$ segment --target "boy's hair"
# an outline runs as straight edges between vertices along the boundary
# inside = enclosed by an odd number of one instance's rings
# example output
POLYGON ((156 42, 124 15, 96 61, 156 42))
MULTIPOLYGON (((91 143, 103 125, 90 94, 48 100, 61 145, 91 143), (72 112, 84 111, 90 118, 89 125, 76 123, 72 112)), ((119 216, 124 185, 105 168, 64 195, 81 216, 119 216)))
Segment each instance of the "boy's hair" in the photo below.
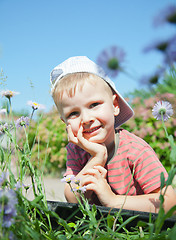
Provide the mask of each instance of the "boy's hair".
POLYGON ((61 79, 60 80, 56 85, 52 92, 52 96, 60 114, 60 107, 59 107, 62 100, 63 95, 65 92, 68 96, 69 97, 73 97, 75 94, 76 90, 82 91, 82 89, 86 81, 90 83, 94 86, 96 86, 97 82, 96 80, 101 79, 101 80, 104 84, 105 90, 108 94, 115 94, 115 92, 113 90, 104 80, 97 76, 91 73, 82 72, 76 73, 75 73, 67 75, 61 79))

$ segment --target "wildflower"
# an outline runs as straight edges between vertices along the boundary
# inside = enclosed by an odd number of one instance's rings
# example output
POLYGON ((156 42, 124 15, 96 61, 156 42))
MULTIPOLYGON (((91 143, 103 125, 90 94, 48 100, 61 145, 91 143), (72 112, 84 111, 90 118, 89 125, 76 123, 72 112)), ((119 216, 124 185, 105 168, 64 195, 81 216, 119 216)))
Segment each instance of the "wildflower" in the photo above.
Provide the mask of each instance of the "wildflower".
POLYGON ((22 185, 26 191, 27 192, 32 186, 32 184, 22 184, 22 185))
POLYGON ((0 115, 6 114, 7 112, 7 110, 5 109, 0 109, 0 115))
POLYGON ((11 189, 9 190, 0 190, 0 214, 2 214, 2 218, 1 216, 0 221, 3 227, 9 228, 13 223, 14 222, 14 218, 17 214, 16 208, 17 200, 16 193, 11 189))
POLYGON ((17 192, 20 188, 21 190, 22 185, 21 185, 20 181, 17 181, 16 185, 15 183, 15 188, 17 192))
POLYGON ((170 5, 168 6, 159 13, 154 19, 153 23, 155 27, 157 27, 167 22, 174 24, 176 23, 176 6, 174 5, 170 5))
POLYGON ((113 46, 109 48, 102 51, 98 57, 97 62, 97 64, 101 66, 108 75, 112 77, 116 77, 118 75, 119 71, 122 71, 122 67, 121 65, 124 60, 125 56, 125 52, 120 48, 116 46, 113 46))
POLYGON ((29 126, 29 118, 27 117, 22 116, 21 118, 20 116, 20 118, 16 120, 15 124, 17 128, 23 127, 24 125, 24 127, 29 126))
POLYGON ((9 174, 7 173, 9 172, 2 172, 1 176, 0 177, 0 186, 2 186, 6 181, 9 174))
POLYGON ((157 84, 159 81, 161 77, 164 73, 165 72, 165 68, 163 66, 162 68, 158 68, 153 74, 148 76, 146 75, 142 76, 139 80, 139 83, 142 85, 147 85, 149 87, 151 85, 157 84))
POLYGON ((8 124, 8 123, 1 124, 0 122, 0 135, 5 133, 6 129, 7 131, 9 127, 8 124))
POLYGON ((82 186, 78 186, 74 188, 73 189, 72 191, 74 192, 83 193, 87 192, 86 191, 86 186, 80 187, 82 186))
POLYGON ((75 179, 74 182, 75 184, 79 185, 80 184, 80 180, 79 179, 75 179))
POLYGON ((154 117, 158 120, 162 120, 163 117, 163 121, 167 121, 170 117, 171 116, 173 115, 173 109, 171 104, 167 101, 158 101, 154 106, 152 110, 153 114, 154 117))
POLYGON ((32 110, 42 109, 40 110, 45 109, 45 106, 41 104, 35 103, 37 102, 29 101, 26 103, 34 109, 32 110))
POLYGON ((65 176, 65 177, 61 179, 61 182, 67 183, 71 183, 75 178, 75 176, 73 175, 67 175, 69 176, 65 176))
POLYGON ((0 93, 2 96, 3 97, 4 96, 9 99, 14 96, 20 93, 18 92, 17 92, 9 90, 4 90, 0 92, 0 93))
POLYGON ((165 51, 168 45, 168 40, 161 40, 163 41, 159 40, 161 41, 155 41, 150 44, 151 45, 146 46, 143 50, 144 53, 146 53, 152 50, 157 50, 163 52, 165 51))
POLYGON ((165 52, 165 63, 169 64, 171 67, 175 61, 176 63, 176 35, 175 35, 169 40, 168 45, 165 52))

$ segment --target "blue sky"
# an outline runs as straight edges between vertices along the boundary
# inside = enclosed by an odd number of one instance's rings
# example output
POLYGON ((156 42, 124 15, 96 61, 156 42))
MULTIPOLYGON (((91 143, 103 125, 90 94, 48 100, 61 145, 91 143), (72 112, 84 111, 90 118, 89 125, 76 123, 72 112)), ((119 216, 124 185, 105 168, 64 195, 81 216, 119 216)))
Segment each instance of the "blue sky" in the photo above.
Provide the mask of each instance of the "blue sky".
MULTIPOLYGON (((53 68, 61 62, 72 56, 85 55, 95 62, 101 51, 110 46, 115 45, 123 48, 126 53, 125 69, 137 79, 142 75, 152 73, 162 61, 162 55, 156 52, 152 52, 145 54, 142 52, 143 48, 155 40, 159 40, 166 39, 174 34, 175 28, 168 24, 162 26, 157 28, 153 27, 153 18, 164 8, 170 4, 175 4, 174 0, 122 0, 86 0, 28 0, 0 0, 0 66, 7 77, 6 86, 0 85, 0 90, 8 89, 20 92, 21 93, 12 99, 13 109, 19 111, 23 109, 30 110, 26 103, 30 100, 46 105, 46 112, 52 108, 53 102, 49 92, 50 90, 50 73, 53 68)), ((119 92, 124 95, 138 87, 138 83, 125 75, 121 74, 113 79, 119 92)))

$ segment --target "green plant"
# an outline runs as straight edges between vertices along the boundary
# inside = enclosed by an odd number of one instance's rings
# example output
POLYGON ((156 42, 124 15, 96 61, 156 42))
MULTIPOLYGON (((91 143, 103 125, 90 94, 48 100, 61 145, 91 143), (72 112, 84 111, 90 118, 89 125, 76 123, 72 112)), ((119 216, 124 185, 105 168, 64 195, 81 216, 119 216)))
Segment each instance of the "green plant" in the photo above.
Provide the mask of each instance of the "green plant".
POLYGON ((28 135, 29 139, 29 145, 33 152, 31 160, 35 168, 41 168, 41 166, 44 166, 43 171, 44 174, 48 174, 55 175, 61 173, 65 169, 66 163, 66 146, 68 142, 65 128, 65 124, 60 120, 56 109, 52 109, 49 113, 43 114, 41 118, 39 118, 39 122, 37 125, 36 121, 31 122, 31 124, 28 135))
MULTIPOLYGON (((124 128, 135 134, 145 140, 154 150, 158 156, 158 157, 167 170, 169 171, 170 167, 170 160, 169 162, 171 148, 163 131, 162 126, 162 122, 160 122, 153 118, 152 111, 152 109, 155 103, 161 99, 168 101, 174 106, 176 105, 176 97, 175 95, 170 93, 161 94, 157 93, 154 97, 151 97, 147 99, 143 99, 139 97, 133 99, 132 104, 135 113, 134 117, 127 122, 123 125, 122 124, 122 128, 124 128)), ((173 134, 173 137, 175 140, 176 136, 176 127, 175 112, 172 119, 171 117, 166 123, 165 122, 167 128, 168 134, 173 134)))

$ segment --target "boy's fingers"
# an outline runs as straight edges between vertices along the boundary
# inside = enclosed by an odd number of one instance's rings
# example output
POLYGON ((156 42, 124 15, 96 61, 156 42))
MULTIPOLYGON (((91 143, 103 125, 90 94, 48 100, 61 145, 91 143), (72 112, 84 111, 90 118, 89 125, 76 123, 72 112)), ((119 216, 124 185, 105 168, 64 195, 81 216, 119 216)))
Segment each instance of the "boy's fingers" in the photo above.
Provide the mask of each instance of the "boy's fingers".
POLYGON ((107 174, 107 171, 104 167, 100 166, 94 166, 94 169, 98 170, 102 176, 102 177, 106 178, 107 174))
POLYGON ((96 169, 92 169, 94 168, 90 169, 83 173, 84 176, 86 176, 86 178, 92 176, 97 179, 101 178, 102 177, 100 172, 96 169))
POLYGON ((77 144, 78 142, 77 138, 75 137, 71 128, 71 125, 69 124, 68 123, 67 127, 68 141, 73 143, 77 144))

